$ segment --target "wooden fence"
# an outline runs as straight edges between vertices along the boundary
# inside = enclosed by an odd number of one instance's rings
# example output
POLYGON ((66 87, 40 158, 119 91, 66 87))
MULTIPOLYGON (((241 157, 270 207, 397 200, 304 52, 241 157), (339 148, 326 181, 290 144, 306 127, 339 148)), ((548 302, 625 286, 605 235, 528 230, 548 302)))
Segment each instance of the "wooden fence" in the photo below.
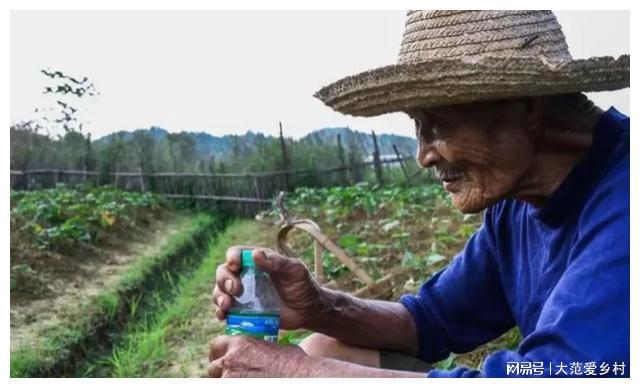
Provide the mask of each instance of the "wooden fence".
MULTIPOLYGON (((398 164, 396 172, 402 171, 402 178, 408 185, 422 169, 417 168, 416 162, 411 163, 416 171, 411 173, 406 163, 414 157, 402 156, 394 145, 396 158, 381 160, 374 134, 375 151, 371 162, 345 165, 344 158, 340 157, 340 165, 336 167, 298 170, 290 169, 274 171, 247 173, 188 173, 166 172, 149 173, 135 172, 104 172, 75 170, 37 169, 21 171, 11 170, 11 188, 18 190, 29 190, 55 187, 59 183, 69 184, 92 183, 99 185, 112 185, 123 190, 138 191, 148 191, 161 194, 170 199, 187 199, 225 202, 232 204, 235 214, 252 216, 259 210, 270 207, 277 193, 281 191, 291 191, 297 187, 308 186, 324 186, 351 185, 365 180, 367 173, 374 176, 379 185, 385 184, 385 170, 389 173, 393 168, 392 164, 398 164)), ((283 147, 284 165, 288 167, 286 151, 283 147)))

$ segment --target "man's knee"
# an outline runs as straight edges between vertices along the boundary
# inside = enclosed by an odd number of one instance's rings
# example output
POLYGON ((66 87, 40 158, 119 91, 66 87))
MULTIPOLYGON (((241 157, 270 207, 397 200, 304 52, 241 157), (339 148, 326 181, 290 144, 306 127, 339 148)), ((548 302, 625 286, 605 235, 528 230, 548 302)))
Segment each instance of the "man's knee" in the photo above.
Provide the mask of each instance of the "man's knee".
POLYGON ((340 351, 343 344, 334 338, 320 333, 314 333, 302 341, 299 345, 308 355, 318 357, 335 358, 341 353, 340 351))
POLYGON ((301 342, 299 345, 309 356, 331 358, 371 367, 379 367, 380 363, 379 350, 369 349, 347 345, 332 337, 318 333, 314 333, 301 342))

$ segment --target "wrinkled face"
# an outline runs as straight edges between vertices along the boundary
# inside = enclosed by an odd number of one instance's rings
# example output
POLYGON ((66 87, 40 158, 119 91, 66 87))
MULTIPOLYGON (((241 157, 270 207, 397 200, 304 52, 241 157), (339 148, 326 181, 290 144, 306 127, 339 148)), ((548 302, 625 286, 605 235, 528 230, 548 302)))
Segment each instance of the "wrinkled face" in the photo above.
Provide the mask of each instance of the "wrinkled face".
POLYGON ((481 211, 501 199, 512 196, 518 189, 518 185, 531 167, 534 160, 534 140, 532 120, 526 104, 521 100, 503 100, 425 109, 407 112, 415 122, 418 141, 417 160, 421 166, 434 169, 434 176, 442 182, 444 187, 449 193, 455 206, 464 213, 472 213, 481 211))

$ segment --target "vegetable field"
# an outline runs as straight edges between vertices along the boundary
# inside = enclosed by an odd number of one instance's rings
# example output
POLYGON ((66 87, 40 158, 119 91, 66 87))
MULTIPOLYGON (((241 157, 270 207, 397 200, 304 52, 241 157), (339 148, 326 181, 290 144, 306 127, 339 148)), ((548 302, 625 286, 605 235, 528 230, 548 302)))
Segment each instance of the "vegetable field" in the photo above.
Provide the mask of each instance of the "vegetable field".
MULTIPOLYGON (((211 207, 196 212, 194 206, 177 206, 153 194, 125 192, 111 187, 59 186, 54 189, 11 193, 11 376, 169 377, 200 377, 206 375, 208 342, 223 331, 223 324, 215 320, 210 295, 216 270, 229 246, 243 244, 275 248, 278 229, 278 209, 265 210, 254 219, 231 219, 211 207)), ((398 268, 410 269, 383 298, 394 300, 404 293, 414 292, 429 276, 446 265, 480 224, 481 215, 465 216, 455 210, 439 185, 415 187, 395 186, 380 187, 362 183, 353 186, 326 188, 298 188, 284 201, 289 213, 299 218, 311 219, 373 278, 378 279, 398 268)), ((518 331, 511 331, 501 338, 468 354, 452 355, 437 366, 447 369, 462 363, 476 368, 487 353, 496 349, 515 347, 520 339, 518 331)), ((334 255, 325 252, 324 273, 327 280, 334 280, 340 289, 351 292, 363 285, 334 255)), ((308 235, 295 231, 288 244, 309 268, 313 268, 313 239, 308 235)), ((297 343, 310 333, 302 331, 280 333, 281 344, 297 343)))

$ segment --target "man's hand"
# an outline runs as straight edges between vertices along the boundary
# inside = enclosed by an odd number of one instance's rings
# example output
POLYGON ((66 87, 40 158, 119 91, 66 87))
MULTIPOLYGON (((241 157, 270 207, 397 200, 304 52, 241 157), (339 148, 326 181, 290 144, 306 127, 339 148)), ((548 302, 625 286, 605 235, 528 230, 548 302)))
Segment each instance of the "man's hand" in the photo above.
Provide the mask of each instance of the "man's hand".
POLYGON ((281 346, 245 336, 219 336, 210 343, 208 376, 217 378, 222 377, 304 377, 308 372, 304 361, 308 358, 302 349, 296 346, 281 346))
POLYGON ((216 285, 213 291, 213 303, 218 306, 216 313, 218 319, 225 320, 232 303, 232 295, 241 295, 242 285, 238 276, 241 269, 241 249, 253 249, 253 258, 257 267, 269 274, 282 302, 280 313, 280 328, 290 330, 303 327, 332 337, 346 344, 368 348, 393 350, 416 355, 418 347, 417 331, 413 317, 401 303, 360 299, 345 293, 320 287, 300 260, 283 256, 269 249, 257 247, 235 246, 227 251, 226 262, 218 267, 216 275, 216 285))
POLYGON ((216 312, 217 319, 224 320, 232 304, 232 295, 239 295, 243 292, 241 282, 238 276, 241 269, 241 251, 247 249, 253 250, 253 259, 258 268, 269 274, 282 302, 280 314, 280 326, 284 329, 298 329, 315 318, 320 310, 320 302, 321 288, 313 279, 304 264, 298 259, 283 256, 270 249, 257 247, 235 246, 227 250, 225 263, 219 266, 216 273, 216 285, 213 291, 213 302, 218 308, 216 312))
POLYGON ((409 378, 419 378, 424 377, 426 373, 418 373, 372 368, 333 359, 307 356, 302 349, 296 346, 281 346, 245 336, 219 336, 210 342, 208 376, 213 378, 268 377, 373 377, 392 378, 396 377, 409 378))

